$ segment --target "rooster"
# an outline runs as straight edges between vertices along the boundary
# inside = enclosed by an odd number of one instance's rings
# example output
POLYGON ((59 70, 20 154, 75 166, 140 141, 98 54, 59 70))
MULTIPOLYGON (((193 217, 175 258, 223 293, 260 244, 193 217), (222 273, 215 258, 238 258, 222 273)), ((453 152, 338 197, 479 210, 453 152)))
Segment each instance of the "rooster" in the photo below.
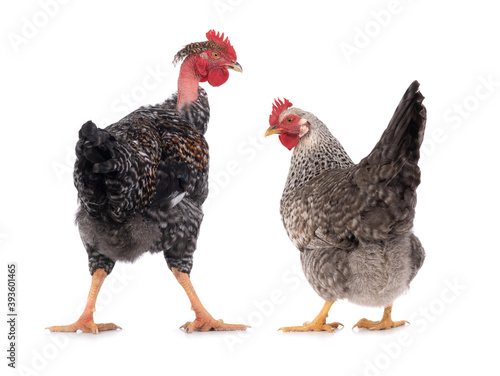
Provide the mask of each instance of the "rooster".
POLYGON ((208 40, 187 45, 175 55, 174 64, 183 60, 180 70, 177 93, 161 104, 140 108, 103 130, 90 121, 82 126, 76 148, 74 182, 78 192, 79 205, 76 220, 83 243, 87 252, 92 283, 86 307, 78 320, 70 325, 48 327, 50 331, 74 332, 78 331, 96 333, 101 331, 122 329, 113 323, 95 324, 93 316, 97 295, 107 275, 111 273, 116 261, 132 262, 146 252, 163 252, 168 266, 189 297, 196 319, 181 326, 186 332, 216 330, 244 330, 247 326, 228 324, 214 319, 202 305, 189 278, 199 231, 203 216, 202 205, 208 194, 208 146, 204 137, 210 113, 206 92, 198 84, 205 81, 214 86, 220 86, 228 80, 229 69, 242 72, 233 47, 224 35, 211 30, 206 35, 208 40))
POLYGON ((416 80, 408 88, 380 140, 369 155, 355 165, 339 142, 319 119, 311 113, 293 107, 288 100, 275 100, 266 135, 278 134, 282 144, 290 150, 294 149, 288 176, 281 201, 280 210, 283 223, 289 237, 300 252, 300 258, 305 276, 317 294, 326 301, 323 308, 313 321, 299 326, 281 328, 282 332, 326 331, 331 332, 341 324, 337 322, 327 324, 326 319, 334 300, 345 299, 363 306, 385 307, 382 319, 378 321, 360 319, 354 327, 376 330, 387 329, 404 325, 406 321, 392 321, 391 314, 393 301, 405 292, 423 264, 425 253, 420 241, 412 232, 416 201, 416 189, 420 182, 419 151, 424 135, 426 111, 422 103, 424 98, 419 91, 419 84, 416 80))

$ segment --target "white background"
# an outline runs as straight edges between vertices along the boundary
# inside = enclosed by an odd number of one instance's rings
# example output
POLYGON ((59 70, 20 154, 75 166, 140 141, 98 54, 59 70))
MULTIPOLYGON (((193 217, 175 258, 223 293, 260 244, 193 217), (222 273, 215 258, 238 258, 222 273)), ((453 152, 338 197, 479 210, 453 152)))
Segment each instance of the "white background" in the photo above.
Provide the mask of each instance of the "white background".
MULTIPOLYGON (((494 240, 498 230, 498 163, 500 68, 498 11, 491 1, 278 1, 213 0, 205 1, 27 1, 9 5, 0 11, 2 62, 1 74, 2 132, 0 139, 1 192, 0 197, 0 312, 6 311, 7 263, 18 263, 18 335, 16 375, 160 374, 214 372, 221 374, 297 374, 356 375, 489 374, 497 367, 495 344, 498 337, 498 246, 494 240), (118 264, 104 285, 95 316, 97 322, 116 322, 124 330, 93 335, 47 333, 45 326, 72 323, 82 311, 90 284, 87 257, 73 222, 77 196, 72 180, 73 155, 79 127, 90 118, 103 128, 141 105, 161 102, 176 90, 177 68, 170 64, 175 53, 187 43, 205 40, 205 33, 212 28, 228 34, 245 73, 232 72, 228 83, 217 89, 205 84, 213 111, 207 135, 211 154, 211 190, 191 277, 204 304, 217 319, 254 326, 245 334, 211 332, 187 335, 177 327, 194 317, 187 298, 169 271, 161 254, 145 255, 133 264, 118 264), (279 326, 298 325, 314 318, 324 303, 302 278, 298 253, 285 234, 279 215, 279 202, 292 154, 275 137, 263 138, 274 97, 284 97, 323 120, 356 162, 366 155, 378 140, 406 88, 418 78, 428 111, 426 138, 422 150, 422 175, 415 227, 428 255, 409 292, 394 303, 393 318, 411 320, 411 326, 381 332, 351 331, 351 327, 361 318, 380 319, 383 310, 361 307, 345 302, 334 303, 329 318, 346 326, 335 333, 277 333, 279 326)), ((6 370, 7 327, 2 325, 0 368, 6 370)))

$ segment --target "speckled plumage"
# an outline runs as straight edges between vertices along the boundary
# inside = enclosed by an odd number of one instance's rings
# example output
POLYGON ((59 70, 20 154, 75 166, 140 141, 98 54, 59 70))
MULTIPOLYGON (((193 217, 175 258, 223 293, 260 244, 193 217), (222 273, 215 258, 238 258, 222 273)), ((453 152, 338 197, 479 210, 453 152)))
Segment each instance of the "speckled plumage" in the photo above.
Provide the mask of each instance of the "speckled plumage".
POLYGON ((110 273, 116 261, 133 261, 145 252, 163 252, 170 268, 175 267, 181 272, 190 273, 192 266, 192 261, 203 213, 201 207, 208 194, 208 146, 203 136, 209 119, 209 108, 206 92, 200 87, 198 100, 184 110, 183 116, 175 108, 177 100, 177 93, 160 105, 141 107, 118 122, 100 130, 92 122, 88 122, 82 127, 76 149, 77 159, 75 164, 74 179, 80 203, 76 218, 82 240, 89 256, 89 268, 92 275, 97 268, 103 268, 110 273))
POLYGON ((146 252, 162 252, 173 275, 185 292, 197 317, 181 326, 186 332, 215 330, 222 331, 246 330, 246 325, 230 324, 214 319, 200 301, 190 278, 199 231, 203 216, 202 206, 208 194, 208 175, 209 161, 208 146, 204 136, 211 115, 206 93, 198 84, 206 81, 213 86, 221 86, 229 79, 229 69, 242 72, 242 67, 236 60, 236 52, 225 35, 210 29, 206 34, 208 42, 191 45, 183 49, 176 55, 175 60, 184 60, 180 68, 176 94, 161 104, 141 107, 116 123, 101 130, 90 120, 81 127, 77 144, 74 180, 78 193, 79 205, 76 216, 76 222, 88 256, 91 284, 87 302, 81 316, 71 324, 46 327, 52 332, 76 332, 95 333, 122 329, 114 323, 95 323, 94 318, 95 306, 100 289, 117 261, 132 262, 146 252))
POLYGON ((281 113, 280 120, 291 113, 309 121, 309 131, 300 140, 294 150, 280 208, 282 219, 289 237, 301 252, 301 261, 306 277, 316 292, 327 301, 346 299, 357 304, 369 306, 388 306, 406 290, 422 265, 425 255, 422 245, 412 231, 416 202, 416 189, 420 182, 420 171, 417 165, 425 127, 426 113, 422 103, 423 97, 418 90, 419 83, 415 81, 405 93, 386 130, 372 152, 358 164, 354 164, 338 141, 321 121, 312 114, 294 107, 281 113))

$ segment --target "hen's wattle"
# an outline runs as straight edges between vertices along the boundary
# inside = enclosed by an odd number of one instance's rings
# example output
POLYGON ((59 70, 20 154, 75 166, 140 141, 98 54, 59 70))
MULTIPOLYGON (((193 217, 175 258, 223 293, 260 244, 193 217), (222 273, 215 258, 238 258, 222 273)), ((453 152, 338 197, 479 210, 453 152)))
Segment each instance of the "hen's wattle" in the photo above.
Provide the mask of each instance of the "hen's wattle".
POLYGON ((386 307, 386 313, 380 323, 360 321, 356 326, 372 329, 383 329, 404 324, 390 321, 390 309, 394 300, 406 290, 423 263, 425 252, 419 240, 412 232, 416 201, 416 189, 420 182, 419 149, 423 139, 426 117, 425 108, 422 104, 423 97, 418 90, 419 84, 415 81, 408 88, 380 140, 371 153, 357 164, 353 162, 339 142, 319 119, 311 113, 295 108, 281 110, 279 117, 274 116, 267 134, 286 134, 289 130, 285 119, 293 115, 302 119, 309 129, 299 140, 293 152, 290 168, 281 201, 280 211, 287 234, 301 252, 300 256, 305 275, 315 291, 327 302, 323 311, 310 326, 284 328, 285 331, 330 330, 324 326, 329 307, 334 300, 343 299, 362 305, 386 307))

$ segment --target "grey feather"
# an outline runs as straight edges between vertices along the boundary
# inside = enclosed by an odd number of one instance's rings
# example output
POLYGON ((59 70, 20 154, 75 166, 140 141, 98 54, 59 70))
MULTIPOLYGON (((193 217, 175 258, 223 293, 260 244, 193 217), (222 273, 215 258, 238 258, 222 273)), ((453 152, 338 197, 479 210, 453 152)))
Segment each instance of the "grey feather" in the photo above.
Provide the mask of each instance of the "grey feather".
POLYGON ((419 149, 424 135, 426 116, 422 103, 423 97, 418 90, 419 83, 415 81, 407 90, 395 112, 386 130, 372 152, 358 164, 354 163, 339 142, 319 119, 311 113, 295 108, 282 111, 281 118, 291 113, 307 120, 309 125, 309 132, 302 137, 294 150, 287 180, 281 201, 280 211, 287 234, 301 252, 301 260, 306 277, 316 292, 325 300, 347 299, 358 304, 370 306, 386 306, 405 291, 423 263, 425 252, 417 237, 412 232, 416 201, 416 189, 420 182, 420 171, 418 167, 419 149))

